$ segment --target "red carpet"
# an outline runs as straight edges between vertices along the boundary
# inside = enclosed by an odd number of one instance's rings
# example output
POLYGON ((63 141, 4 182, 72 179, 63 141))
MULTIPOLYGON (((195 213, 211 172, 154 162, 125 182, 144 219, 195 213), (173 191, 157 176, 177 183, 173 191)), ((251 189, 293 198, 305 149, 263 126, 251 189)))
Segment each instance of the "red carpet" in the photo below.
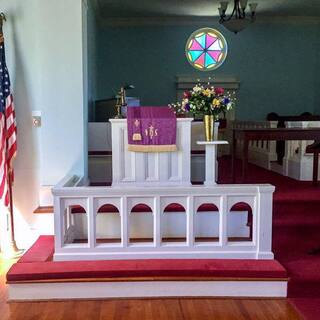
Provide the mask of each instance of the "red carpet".
POLYGON ((12 266, 7 274, 7 281, 11 282, 20 281, 28 281, 72 279, 111 278, 168 277, 197 277, 202 278, 206 277, 219 278, 255 279, 259 278, 276 279, 280 279, 287 278, 287 274, 284 268, 275 260, 254 260, 210 259, 159 259, 137 260, 116 260, 94 261, 71 261, 55 262, 51 261, 54 245, 54 236, 41 236, 36 242, 24 255, 19 261, 12 266))
MULTIPOLYGON (((255 183, 270 183, 276 186, 274 197, 273 226, 273 251, 277 260, 287 269, 289 277, 288 296, 292 302, 305 319, 316 320, 320 319, 320 254, 316 255, 309 255, 308 252, 311 248, 320 247, 320 187, 314 187, 311 182, 303 182, 288 178, 253 165, 250 165, 248 172, 248 182, 255 183)), ((219 163, 220 183, 231 183, 230 170, 230 160, 226 158, 222 158, 219 163)))

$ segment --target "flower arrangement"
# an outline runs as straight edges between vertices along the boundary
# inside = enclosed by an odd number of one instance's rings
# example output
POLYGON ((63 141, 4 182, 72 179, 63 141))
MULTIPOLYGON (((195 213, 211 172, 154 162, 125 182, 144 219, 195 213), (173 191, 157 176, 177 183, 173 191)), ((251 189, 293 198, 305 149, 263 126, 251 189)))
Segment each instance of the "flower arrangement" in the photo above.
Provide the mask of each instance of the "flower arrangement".
POLYGON ((184 95, 181 104, 180 102, 176 103, 169 104, 169 107, 173 109, 176 114, 179 115, 189 113, 207 115, 212 115, 217 119, 220 113, 224 114, 233 107, 233 102, 230 94, 225 94, 225 93, 223 88, 210 86, 209 82, 207 87, 200 84, 197 84, 192 90, 184 92, 184 95))

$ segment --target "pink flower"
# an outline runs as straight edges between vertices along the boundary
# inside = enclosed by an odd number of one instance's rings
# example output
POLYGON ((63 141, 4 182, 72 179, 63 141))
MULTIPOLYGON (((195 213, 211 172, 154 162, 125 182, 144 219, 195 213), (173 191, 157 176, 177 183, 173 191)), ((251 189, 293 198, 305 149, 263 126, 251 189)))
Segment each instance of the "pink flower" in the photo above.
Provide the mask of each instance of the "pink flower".
POLYGON ((185 99, 186 98, 190 98, 191 96, 191 92, 189 91, 185 91, 183 95, 185 99))
POLYGON ((215 93, 216 95, 220 95, 224 94, 224 89, 220 87, 216 87, 215 89, 215 93))

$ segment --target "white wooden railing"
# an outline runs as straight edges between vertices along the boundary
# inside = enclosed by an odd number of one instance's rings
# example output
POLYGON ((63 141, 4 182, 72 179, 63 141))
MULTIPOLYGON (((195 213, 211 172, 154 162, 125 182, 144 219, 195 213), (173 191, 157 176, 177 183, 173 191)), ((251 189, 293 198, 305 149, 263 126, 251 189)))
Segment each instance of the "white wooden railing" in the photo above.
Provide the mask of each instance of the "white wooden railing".
POLYGON ((117 188, 109 187, 90 187, 82 185, 83 180, 76 177, 67 177, 53 189, 55 225, 55 260, 87 260, 110 259, 182 258, 225 258, 254 259, 274 259, 271 250, 272 212, 272 194, 275 188, 270 185, 219 185, 212 187, 199 186, 181 187, 154 187, 150 188, 136 187, 117 188), (97 243, 97 211, 105 204, 114 205, 119 211, 120 217, 121 239, 119 243, 97 243), (132 208, 138 204, 144 204, 152 208, 153 224, 153 240, 149 243, 130 243, 130 213, 132 208), (218 241, 200 242, 195 241, 195 224, 198 208, 205 203, 213 204, 218 208, 219 220, 218 218, 219 228, 218 241), (186 227, 186 241, 174 242, 165 242, 162 237, 164 212, 166 207, 173 202, 185 207, 186 227), (232 207, 239 202, 248 204, 252 210, 252 237, 246 241, 231 241, 227 234, 230 223, 229 215, 232 207), (72 243, 72 231, 74 220, 71 210, 75 206, 81 206, 86 213, 87 240, 83 243, 72 243))
MULTIPOLYGON (((271 162, 277 160, 276 147, 276 141, 266 141, 256 140, 258 141, 252 140, 254 141, 249 141, 249 160, 250 162, 263 167, 267 169, 271 169, 271 162)), ((234 121, 233 126, 235 128, 245 129, 250 128, 277 128, 277 121, 234 121)), ((241 148, 242 141, 238 141, 240 146, 237 150, 239 154, 237 155, 240 156, 241 148)))
MULTIPOLYGON (((306 153, 306 147, 311 144, 315 141, 309 140, 310 141, 303 140, 298 141, 286 141, 285 148, 285 154, 283 160, 283 174, 290 177, 294 178, 298 180, 312 180, 313 164, 313 154, 306 153)), ((301 128, 320 127, 320 121, 291 121, 285 123, 286 128, 301 128)))
MULTIPOLYGON (((248 156, 250 162, 267 169, 275 171, 283 175, 299 180, 312 180, 313 154, 306 154, 306 147, 314 141, 285 141, 285 153, 282 166, 276 163, 277 158, 276 149, 276 141, 250 141, 249 146, 249 152, 248 156)), ((279 122, 275 121, 235 121, 233 125, 236 128, 276 128, 279 122)), ((320 127, 320 121, 293 121, 284 123, 286 128, 292 128, 296 127, 301 128, 316 127, 320 127)), ((241 147, 239 147, 237 156, 240 157, 241 147)), ((237 142, 241 145, 241 141, 237 142)))

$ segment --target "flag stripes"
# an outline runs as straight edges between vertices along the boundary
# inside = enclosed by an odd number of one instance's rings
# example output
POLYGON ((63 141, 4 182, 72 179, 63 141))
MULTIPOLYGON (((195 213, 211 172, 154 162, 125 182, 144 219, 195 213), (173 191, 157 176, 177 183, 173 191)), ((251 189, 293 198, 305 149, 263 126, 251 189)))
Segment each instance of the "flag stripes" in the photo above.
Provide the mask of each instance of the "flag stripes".
POLYGON ((3 36, 0 39, 0 199, 6 207, 9 205, 10 201, 9 183, 13 176, 13 170, 12 163, 17 151, 16 136, 16 131, 17 131, 13 98, 10 88, 10 79, 5 59, 5 52, 3 40, 3 36), (10 173, 12 177, 9 177, 10 173))

